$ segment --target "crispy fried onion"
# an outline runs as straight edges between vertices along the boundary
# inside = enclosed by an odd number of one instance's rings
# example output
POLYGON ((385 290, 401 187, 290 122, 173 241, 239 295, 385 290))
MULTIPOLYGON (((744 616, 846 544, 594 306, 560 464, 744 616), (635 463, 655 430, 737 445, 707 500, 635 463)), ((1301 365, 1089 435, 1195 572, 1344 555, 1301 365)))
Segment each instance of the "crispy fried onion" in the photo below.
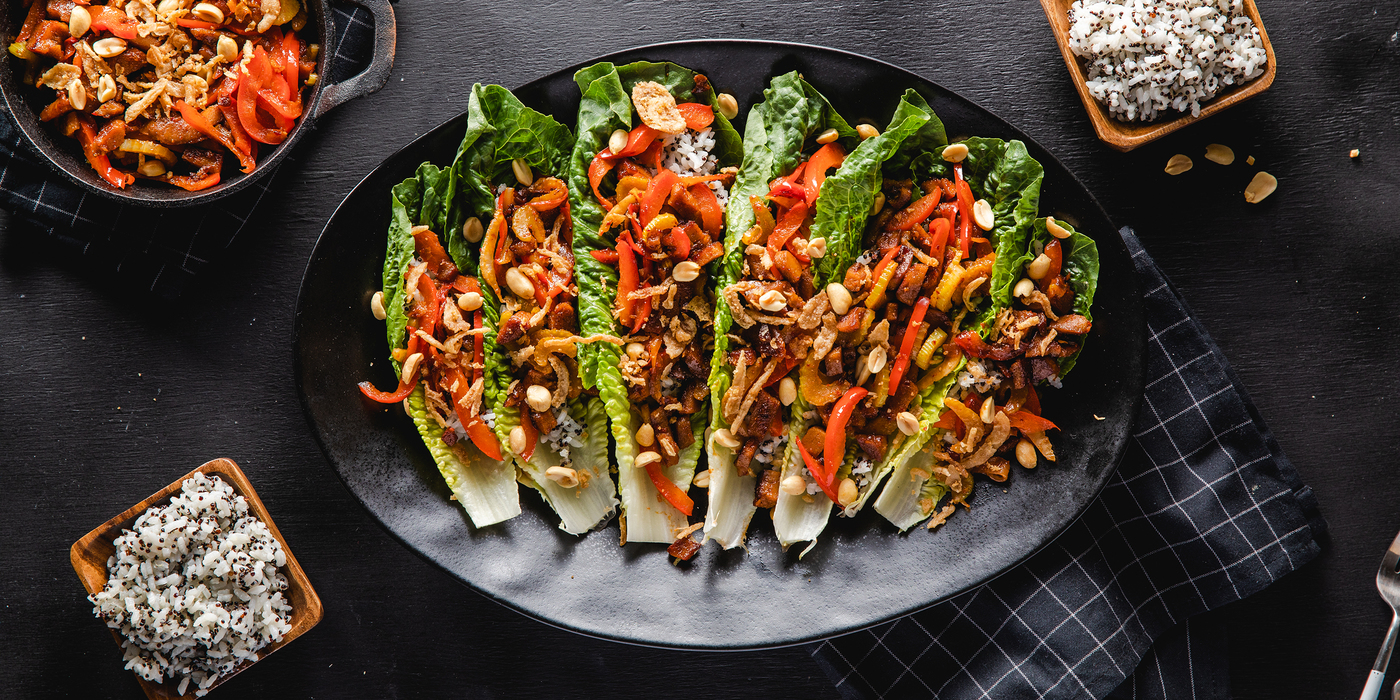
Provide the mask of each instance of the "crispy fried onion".
POLYGON ((599 228, 598 235, 600 239, 614 226, 627 222, 627 209, 638 201, 635 195, 629 193, 618 202, 608 213, 604 218, 599 228))
POLYGON ((1031 294, 1026 298, 1025 302, 1027 306, 1034 304, 1039 306, 1047 318, 1052 321, 1058 320, 1058 315, 1056 315, 1051 307, 1049 298, 1040 290, 1033 290, 1031 294))
POLYGON ((442 305, 442 321, 445 327, 455 333, 471 330, 471 325, 464 321, 457 303, 446 303, 442 305))
POLYGON ((443 398, 442 393, 424 386, 425 406, 429 415, 445 430, 448 426, 447 421, 444 416, 451 412, 450 408, 443 398))
POLYGON ((484 377, 479 377, 471 386, 463 396, 459 403, 463 407, 467 408, 469 412, 469 416, 475 416, 479 414, 481 401, 484 391, 484 377))
POLYGON ((426 262, 422 262, 412 266, 408 271, 406 275, 406 289, 408 289, 416 302, 421 303, 425 302, 419 289, 419 277, 424 274, 428 266, 426 262))
POLYGON ((700 322, 710 326, 713 322, 712 309, 712 304, 706 302, 701 295, 697 295, 690 300, 683 309, 692 312, 700 322))
POLYGON ((763 390, 768 379, 780 363, 779 359, 774 359, 750 386, 734 418, 731 422, 731 431, 741 431, 746 414, 756 400, 756 395, 763 390))
POLYGON ((1042 340, 1037 344, 1036 348, 1038 356, 1043 356, 1047 354, 1050 345, 1056 337, 1058 333, 1053 327, 1042 340))
POLYGON ((871 329, 865 339, 865 343, 872 348, 876 346, 882 346, 888 348, 888 343, 890 331, 890 324, 887 319, 883 319, 871 329))
POLYGON ((972 493, 973 481, 971 474, 958 465, 952 463, 944 465, 936 465, 931 468, 932 475, 949 488, 951 503, 960 503, 967 507, 966 498, 972 493))
POLYGON ((730 386, 722 398, 722 411, 725 416, 732 416, 738 413, 739 406, 748 387, 747 381, 748 369, 746 362, 747 353, 740 352, 738 356, 730 386))
POLYGON ((555 355, 551 354, 548 358, 549 363, 554 370, 558 380, 556 388, 552 398, 551 405, 552 408, 557 408, 563 404, 567 397, 570 387, 569 374, 566 365, 555 355))
POLYGON ((1039 451, 1050 461, 1057 461, 1053 449, 1053 448, 1044 431, 1025 431, 1026 436, 1039 451))
POLYGON ((587 344, 597 342, 606 342, 618 345, 623 345, 625 341, 614 336, 603 334, 596 334, 585 337, 574 335, 541 338, 534 347, 533 360, 536 365, 542 367, 547 366, 548 358, 556 352, 571 357, 577 357, 577 344, 587 344))
POLYGON ((955 414, 970 431, 973 428, 981 428, 983 424, 979 415, 964 403, 956 399, 949 397, 944 397, 943 402, 944 406, 955 413, 955 414))
POLYGON ((984 283, 988 281, 988 277, 978 277, 970 282, 964 287, 962 296, 964 307, 971 311, 975 310, 975 305, 972 299, 976 296, 980 295, 979 289, 984 283))
POLYGON ((726 302, 736 323, 746 329, 755 325, 756 321, 748 312, 739 298, 740 285, 745 283, 739 283, 724 287, 720 293, 726 302))
POLYGON ((417 329, 414 334, 419 337, 419 338, 441 352, 447 353, 449 349, 422 329, 417 329))
POLYGON ((821 323, 821 317, 831 308, 827 293, 823 290, 805 303, 796 320, 796 324, 800 329, 809 330, 817 328, 821 323))
POLYGON ((1010 435, 1010 425, 1009 420, 1004 412, 998 411, 993 418, 991 432, 976 451, 961 462, 960 466, 965 470, 984 464, 989 458, 993 456, 1010 435))
POLYGON ((944 524, 955 511, 955 505, 949 504, 940 509, 929 521, 926 527, 928 530, 932 530, 944 524))
POLYGON ((666 292, 668 285, 664 283, 662 284, 643 288, 633 291, 628 294, 628 298, 636 300, 656 297, 660 296, 666 292))

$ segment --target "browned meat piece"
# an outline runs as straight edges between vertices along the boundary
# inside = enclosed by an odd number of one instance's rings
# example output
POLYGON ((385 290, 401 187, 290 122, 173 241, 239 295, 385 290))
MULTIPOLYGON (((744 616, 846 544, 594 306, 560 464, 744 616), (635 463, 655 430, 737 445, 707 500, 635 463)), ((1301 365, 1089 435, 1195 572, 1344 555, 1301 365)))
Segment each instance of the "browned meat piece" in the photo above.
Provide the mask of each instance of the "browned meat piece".
POLYGON ((785 249, 779 251, 773 260, 775 268, 791 283, 796 283, 801 279, 802 268, 796 257, 792 253, 785 249))
POLYGON ((873 461, 879 461, 883 456, 887 446, 887 442, 885 436, 881 435, 872 435, 856 434, 854 439, 858 447, 864 455, 873 461))
POLYGON ((711 85, 706 76, 702 74, 696 74, 693 79, 693 85, 692 94, 696 96, 702 96, 711 90, 711 85))
POLYGON ((680 413, 686 416, 692 415, 700 410, 704 403, 710 397, 709 386, 702 381, 688 385, 680 394, 680 413))
POLYGON ((844 278, 843 284, 853 296, 864 290, 870 282, 871 271, 864 264, 857 262, 847 269, 844 278))
POLYGON ((92 147, 97 153, 106 154, 116 150, 126 138, 126 123, 122 120, 109 120, 98 132, 92 147))
POLYGON ((1034 358, 1030 360, 1033 382, 1037 383, 1054 376, 1058 376, 1058 364, 1053 361, 1042 358, 1034 358))
POLYGON ((723 245, 718 242, 713 242, 698 248, 692 249, 689 259, 702 267, 723 256, 723 245))
POLYGON ((887 400, 885 407, 891 416, 906 411, 911 403, 918 395, 917 384, 906 377, 900 383, 895 395, 887 400))
POLYGON ((442 442, 449 447, 452 446, 458 442, 458 437, 454 429, 444 430, 441 438, 442 442))
POLYGON ((1070 314, 1061 317, 1050 325, 1051 328, 1060 334, 1081 335, 1088 333, 1091 330, 1092 324, 1086 317, 1076 314, 1070 314))
POLYGON ((922 287, 926 276, 929 270, 929 266, 922 263, 913 263, 908 271, 904 276, 903 280, 896 294, 896 298, 902 303, 908 305, 913 305, 922 294, 922 287))
POLYGON ((752 475, 751 464, 759 444, 763 438, 759 437, 750 437, 744 442, 736 459, 736 473, 740 476, 748 476, 752 475))
POLYGON ((170 117, 147 121, 137 132, 139 137, 155 141, 168 146, 176 146, 192 144, 206 138, 206 136, 191 126, 182 117, 170 117))
POLYGON ((549 312, 547 323, 548 329, 567 331, 571 333, 576 333, 578 329, 577 318, 573 305, 568 302, 560 302, 549 312))
POLYGON ((112 59, 108 59, 108 64, 112 67, 113 71, 119 75, 125 76, 143 68, 148 65, 147 57, 145 51, 130 46, 127 50, 112 59))
POLYGON ((701 544, 692 538, 688 537, 678 540, 668 547, 668 554, 681 560, 686 561, 690 560, 701 549, 701 544))
POLYGON ((93 116, 103 118, 110 118, 123 114, 126 107, 116 100, 110 100, 97 108, 92 112, 93 116))
POLYGON ((645 380, 638 384, 634 384, 628 383, 628 401, 634 405, 639 405, 644 403, 649 400, 650 396, 649 388, 645 380))
POLYGON ((822 373, 829 377, 839 377, 844 373, 843 356, 843 351, 841 347, 836 347, 823 359, 822 366, 822 373))
POLYGON ((766 469, 760 476, 756 485, 754 505, 759 508, 774 508, 777 503, 781 473, 776 469, 766 469))
POLYGON ((886 197, 885 208, 893 211, 897 211, 904 208, 911 202, 913 197, 912 192, 913 184, 912 180, 885 180, 883 190, 886 197))
POLYGON ((729 351, 726 355, 726 363, 731 366, 737 366, 738 362, 742 358, 746 366, 751 367, 755 364, 757 357, 756 353, 752 349, 746 348, 729 351))
POLYGON ((802 274, 796 283, 797 293, 805 299, 809 299, 816 294, 816 290, 814 280, 810 267, 807 267, 802 270, 802 274))
POLYGON ((968 468, 968 472, 984 474, 994 481, 999 483, 1006 481, 1010 471, 1010 463, 1006 458, 998 456, 992 456, 988 461, 983 464, 968 468))
POLYGON ((704 246, 714 240, 706 233, 693 220, 684 224, 682 229, 693 246, 704 246))
POLYGON ((523 260, 529 256, 536 248, 535 244, 533 240, 521 240, 511 236, 511 241, 508 247, 513 256, 518 260, 523 260))
POLYGON ((773 326, 766 323, 759 323, 757 328, 755 348, 760 355, 769 358, 781 357, 786 350, 781 331, 773 326))
POLYGON ((935 189, 941 190, 941 199, 944 201, 955 201, 957 196, 956 186, 953 181, 945 178, 933 179, 922 182, 921 186, 925 194, 930 194, 935 189))
POLYGON ((71 9, 77 4, 72 0, 48 0, 46 7, 47 14, 50 19, 59 20, 66 23, 70 21, 71 9))
POLYGON ((530 417, 541 435, 549 434, 557 425, 557 420, 552 411, 538 412, 529 409, 530 417))
POLYGON ((697 221, 702 220, 698 200, 684 187, 673 187, 667 202, 675 211, 678 217, 683 220, 697 221))
POLYGON ((678 463, 679 446, 672 434, 671 428, 665 417, 665 412, 658 409, 653 414, 652 426, 655 434, 655 446, 666 466, 670 466, 678 463))
POLYGON ((678 447, 683 450, 691 445, 695 442, 694 432, 692 424, 688 416, 678 416, 675 422, 675 434, 678 447))
POLYGON ((772 393, 766 389, 759 392, 750 410, 746 423, 750 427, 749 434, 776 436, 783 433, 782 405, 772 393))
POLYGON ((897 430, 897 423, 894 414, 882 411, 866 422, 861 428, 865 431, 878 434, 891 435, 897 430))
POLYGON ((898 290, 902 284, 905 276, 911 268, 914 258, 912 250, 903 247, 900 252, 896 254, 897 267, 887 286, 887 290, 898 290))
POLYGON ((1075 292, 1062 274, 1053 280, 1046 286, 1046 294, 1050 301, 1052 309, 1058 314, 1068 314, 1073 308, 1075 292))
POLYGON ((222 167, 223 153, 211 151, 200 148, 187 147, 182 154, 183 160, 194 165, 198 168, 196 172, 190 175, 173 175, 168 177, 167 181, 183 188, 191 190, 198 190, 208 186, 206 180, 212 176, 217 176, 222 167))
POLYGON ((868 310, 865 306, 857 306, 850 309, 848 313, 841 317, 837 325, 837 331, 840 333, 853 333, 859 329, 868 310))
MULTIPOLYGON (((925 277, 920 290, 920 295, 932 298, 936 290, 938 283, 941 278, 940 269, 937 267, 930 267, 925 277)), ((934 307, 930 307, 929 311, 935 311, 934 307)))
POLYGON ((676 282, 675 286, 677 291, 674 306, 675 309, 682 309, 696 296, 700 279, 687 282, 676 282))
POLYGON ((59 61, 66 61, 72 54, 72 49, 68 47, 66 41, 69 37, 67 23, 55 20, 47 20, 40 23, 31 38, 27 48, 35 53, 44 55, 59 61))
POLYGON ((502 344, 514 343, 524 337, 530 316, 530 312, 518 311, 510 317, 502 324, 498 334, 497 343, 502 344))
POLYGON ((50 121, 62 115, 72 111, 72 106, 66 93, 61 94, 51 103, 41 110, 39 117, 41 121, 50 121))
POLYGON ((1027 368, 1027 364, 1025 359, 1012 360, 1007 369, 1007 373, 1011 380, 1013 389, 1023 389, 1028 385, 1029 375, 1027 368))
POLYGON ((818 457, 824 452, 825 432, 821 427, 813 426, 808 429, 801 439, 803 445, 813 457, 818 457))
POLYGON ((1049 345, 1047 349, 1047 356, 1057 358, 1069 357, 1079 350, 1079 346, 1077 343, 1056 340, 1049 345))
POLYGON ((691 376, 703 380, 708 378, 710 368, 709 363, 703 356, 699 342, 693 342, 687 346, 682 356, 682 361, 688 370, 691 376))

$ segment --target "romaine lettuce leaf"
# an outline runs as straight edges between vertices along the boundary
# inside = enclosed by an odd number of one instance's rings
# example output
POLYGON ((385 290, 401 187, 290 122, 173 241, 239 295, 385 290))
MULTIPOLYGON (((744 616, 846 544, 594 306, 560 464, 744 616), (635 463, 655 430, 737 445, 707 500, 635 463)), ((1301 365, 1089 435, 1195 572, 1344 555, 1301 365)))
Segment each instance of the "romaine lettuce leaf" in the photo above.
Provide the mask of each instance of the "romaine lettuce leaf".
MULTIPOLYGON (((569 415, 586 427, 580 446, 571 449, 571 466, 580 474, 580 484, 573 488, 567 488, 547 478, 546 471, 549 467, 561 465, 562 459, 558 452, 543 440, 539 441, 530 461, 515 455, 515 463, 528 478, 521 481, 539 492, 544 499, 561 517, 560 528, 571 534, 584 534, 605 520, 617 506, 616 490, 608 469, 606 419, 602 401, 597 400, 568 402, 569 415)), ((496 434, 506 433, 519 423, 519 409, 506 407, 497 417, 496 434)))
MULTIPOLYGON (((770 181, 791 171, 820 147, 813 139, 828 129, 836 129, 839 143, 849 150, 859 141, 856 132, 815 89, 793 72, 775 77, 764 92, 764 101, 751 107, 745 126, 743 163, 731 192, 726 217, 725 256, 716 289, 723 288, 739 280, 743 257, 741 238, 754 224, 755 219, 749 197, 767 195, 770 181)), ((727 549, 742 545, 748 524, 757 510, 753 503, 757 476, 738 476, 734 466, 734 451, 713 445, 709 451, 710 487, 705 529, 706 540, 714 539, 727 549)), ((719 299, 715 307, 715 341, 711 370, 711 431, 728 427, 717 407, 732 383, 732 370, 724 361, 733 319, 728 305, 719 299)))
POLYGON ((881 185, 883 164, 899 151, 906 140, 911 139, 920 144, 944 142, 942 125, 933 114, 922 96, 910 89, 903 96, 886 130, 880 134, 864 141, 850 153, 840 168, 824 181, 811 231, 812 237, 824 237, 827 242, 827 254, 815 267, 815 281, 818 289, 841 277, 862 251, 862 239, 867 219, 873 208, 875 195, 881 185))
MULTIPOLYGON (((617 270, 596 261, 590 252, 615 248, 615 242, 597 235, 604 213, 593 197, 586 170, 597 153, 606 147, 612 131, 619 129, 630 130, 635 122, 629 95, 635 83, 651 80, 668 88, 679 103, 700 100, 715 108, 715 147, 713 151, 721 166, 739 166, 743 154, 741 138, 717 108, 715 91, 695 95, 695 72, 675 64, 641 62, 620 66, 604 62, 581 70, 574 75, 581 94, 575 142, 569 168, 570 200, 575 226, 574 252, 578 271, 580 328, 583 334, 627 335, 613 320, 612 308, 617 286, 617 270)), ((675 530, 686 526, 686 517, 659 497, 646 472, 633 466, 638 449, 634 435, 641 421, 631 408, 620 372, 621 349, 610 344, 596 343, 579 348, 580 379, 586 388, 596 387, 604 404, 615 443, 619 490, 624 510, 623 534, 627 541, 671 543, 675 530)), ((691 418, 697 441, 681 452, 678 463, 663 470, 669 480, 688 490, 696 467, 708 418, 704 408, 691 418)), ((714 275, 719 263, 712 263, 710 274, 714 275)))
MULTIPOLYGON (((927 474, 932 463, 930 451, 923 448, 931 436, 932 426, 945 410, 943 402, 956 382, 956 377, 965 364, 965 360, 944 379, 932 385, 920 394, 922 412, 919 419, 920 429, 914 439, 905 442, 898 452, 890 456, 883 467, 891 476, 876 499, 874 509, 903 531, 930 515, 921 508, 926 477, 914 474, 912 470, 917 467, 927 474)), ((946 489, 939 482, 933 481, 933 488, 942 489, 930 503, 935 505, 946 489)), ((862 494, 862 499, 868 498, 869 492, 862 494)))
POLYGON ((421 384, 408 397, 408 412, 450 490, 470 517, 474 526, 479 529, 520 515, 519 495, 514 476, 516 470, 508 462, 492 460, 481 454, 469 440, 459 441, 460 454, 442 442, 443 428, 427 415, 423 388, 421 384), (461 454, 469 455, 468 461, 463 461, 461 454))
MULTIPOLYGON (((818 537, 826 526, 833 504, 823 491, 818 490, 812 494, 792 495, 780 490, 777 503, 772 514, 775 531, 781 545, 785 550, 794 543, 806 541, 812 543, 800 553, 805 555, 816 543, 818 537)), ((801 418, 810 408, 800 394, 791 406, 793 418, 788 427, 786 449, 782 459, 781 478, 785 479, 794 475, 802 475, 805 465, 796 444, 810 427, 811 421, 801 418)))

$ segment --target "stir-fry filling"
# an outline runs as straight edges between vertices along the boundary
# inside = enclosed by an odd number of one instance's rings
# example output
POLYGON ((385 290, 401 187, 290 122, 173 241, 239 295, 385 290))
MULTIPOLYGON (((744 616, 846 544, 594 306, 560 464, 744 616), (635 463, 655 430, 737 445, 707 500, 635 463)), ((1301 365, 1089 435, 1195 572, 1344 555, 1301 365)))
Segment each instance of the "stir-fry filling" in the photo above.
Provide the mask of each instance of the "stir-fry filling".
MULTIPOLYGON (((952 503, 964 503, 972 490, 972 473, 981 473, 998 482, 1006 481, 1013 458, 1025 468, 1035 468, 1040 454, 1050 461, 1057 459, 1045 432, 1058 426, 1042 417, 1035 385, 1045 382, 1059 386, 1060 360, 1075 355, 1093 324, 1084 316, 1072 312, 1076 292, 1062 265, 1062 244, 1058 238, 1051 240, 1023 270, 1024 275, 1013 288, 1013 305, 997 314, 989 344, 977 332, 965 331, 954 335, 952 341, 969 360, 951 396, 943 401, 948 410, 935 425, 933 473, 915 476, 936 478, 949 487, 952 502, 930 523, 932 528, 952 512, 952 503)), ((920 504, 929 513, 934 503, 920 504)), ((1050 231, 1058 229, 1051 221, 1050 231)))
POLYGON ((41 111, 39 120, 56 124, 59 132, 78 141, 90 166, 109 184, 122 189, 139 178, 166 182, 193 192, 219 183, 225 152, 233 154, 246 174, 255 168, 259 144, 281 144, 303 113, 302 88, 313 83, 318 46, 304 44, 296 34, 308 19, 298 0, 111 0, 89 3, 70 0, 31 0, 24 22, 9 51, 29 64, 26 81, 55 90, 57 97, 41 111))
POLYGON ((824 318, 832 307, 827 291, 816 289, 811 265, 826 254, 826 241, 822 238, 809 239, 818 195, 828 171, 840 166, 846 154, 836 143, 827 143, 789 174, 772 181, 767 197, 751 197, 756 224, 743 235, 744 259, 740 280, 719 291, 737 325, 725 363, 732 367, 733 381, 723 397, 722 414, 729 428, 716 431, 715 441, 736 449, 735 469, 739 476, 758 475, 754 505, 769 509, 777 504, 781 465, 789 408, 799 394, 793 373, 813 352, 824 318))
POLYGON ((980 234, 992 226, 974 226, 972 191, 962 177, 961 164, 954 164, 955 179, 919 182, 886 180, 877 196, 877 211, 866 233, 872 244, 845 273, 843 283, 832 283, 827 290, 832 311, 823 317, 822 326, 800 370, 802 398, 815 408, 808 416, 816 421, 798 445, 807 469, 781 488, 792 494, 823 492, 842 507, 854 503, 868 486, 875 466, 919 431, 920 391, 952 373, 961 361, 960 347, 946 344, 987 291, 995 256, 992 244, 980 234), (853 468, 842 474, 848 436, 855 442, 853 468))
POLYGON ((443 428, 442 441, 464 461, 470 460, 461 439, 468 438, 486 457, 501 460, 500 445, 493 432, 494 415, 482 405, 484 386, 484 324, 481 289, 476 278, 462 274, 446 253, 437 235, 424 225, 412 228, 416 255, 404 275, 408 320, 406 346, 392 350, 393 358, 402 365, 397 390, 381 393, 368 381, 358 383, 364 396, 382 403, 403 402, 422 381, 427 414, 443 428))
MULTIPOLYGON (((501 300, 501 320, 496 341, 508 354, 513 377, 503 405, 520 410, 520 423, 509 432, 509 450, 526 461, 532 458, 541 439, 560 455, 562 469, 550 471, 549 476, 569 488, 580 484, 579 476, 588 472, 572 469, 571 450, 582 445, 583 425, 569 415, 567 403, 581 394, 577 363, 577 343, 599 341, 622 342, 610 336, 579 337, 576 307, 577 287, 574 277, 573 228, 565 182, 554 176, 535 178, 523 160, 513 164, 522 183, 519 187, 498 186, 495 213, 481 243, 481 276, 501 300)), ((468 222, 467 230, 481 230, 472 222, 468 222)))
POLYGON ((645 81, 633 88, 633 102, 643 122, 629 132, 615 132, 608 148, 598 153, 589 168, 590 187, 606 214, 598 231, 601 239, 615 242, 615 249, 591 253, 598 261, 617 268, 619 281, 612 315, 629 336, 620 369, 641 426, 634 437, 640 451, 636 459, 664 499, 689 517, 693 500, 666 477, 661 468, 678 463, 681 451, 696 441, 690 417, 702 410, 708 398, 713 299, 707 289, 707 265, 723 256, 724 204, 735 170, 716 173, 717 161, 709 152, 714 145, 713 112, 709 104, 676 103, 663 86, 645 81))

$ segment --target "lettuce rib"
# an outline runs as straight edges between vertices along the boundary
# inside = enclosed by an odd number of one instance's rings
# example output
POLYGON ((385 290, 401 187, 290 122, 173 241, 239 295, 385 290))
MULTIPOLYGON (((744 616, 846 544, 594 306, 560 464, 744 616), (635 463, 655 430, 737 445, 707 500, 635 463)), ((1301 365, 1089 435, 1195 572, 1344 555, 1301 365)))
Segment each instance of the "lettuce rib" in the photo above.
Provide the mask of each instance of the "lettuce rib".
MULTIPOLYGON (((883 469, 891 475, 873 504, 875 510, 903 531, 931 514, 922 509, 921 501, 927 477, 912 474, 912 470, 917 467, 928 475, 933 456, 923 447, 931 436, 932 426, 945 410, 942 402, 956 382, 956 377, 965 364, 965 359, 946 377, 920 393, 921 414, 919 420, 919 431, 914 439, 907 441, 898 453, 887 459, 883 469)), ((932 488, 941 489, 929 504, 936 504, 947 489, 934 480, 932 488)), ((874 488, 874 484, 861 498, 867 498, 874 488)))
POLYGON ((458 442, 473 459, 464 463, 457 454, 442 441, 443 429, 427 415, 423 388, 420 384, 408 397, 409 414, 449 488, 470 517, 475 527, 482 528, 517 516, 521 512, 514 468, 506 462, 492 460, 484 456, 468 441, 458 442))

